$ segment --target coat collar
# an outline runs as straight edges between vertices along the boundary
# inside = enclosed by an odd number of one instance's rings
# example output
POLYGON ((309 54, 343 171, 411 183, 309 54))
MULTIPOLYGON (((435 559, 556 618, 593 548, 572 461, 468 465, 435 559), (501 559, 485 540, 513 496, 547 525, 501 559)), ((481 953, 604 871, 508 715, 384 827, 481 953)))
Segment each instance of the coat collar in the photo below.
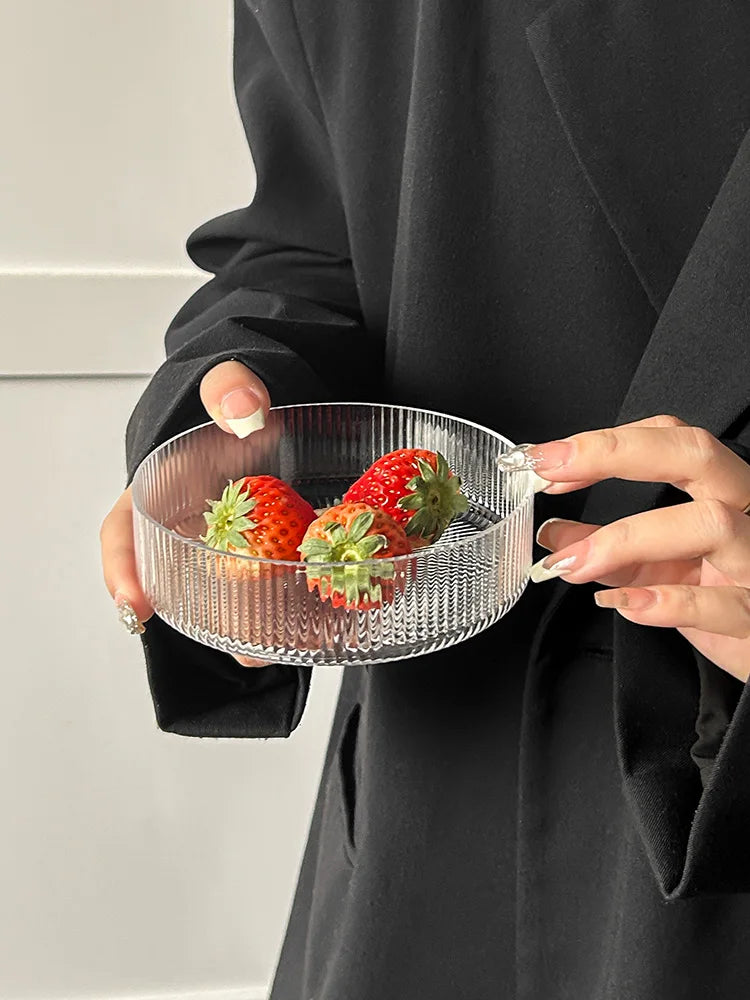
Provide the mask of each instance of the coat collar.
MULTIPOLYGON (((695 0, 525 0, 526 36, 550 99, 583 174, 653 306, 656 318, 651 336, 615 418, 614 425, 658 413, 672 413, 721 437, 731 433, 732 427, 750 407, 750 92, 747 87, 747 52, 750 47, 750 13, 746 5, 720 0, 708 6, 695 0)), ((666 485, 608 480, 592 486, 581 519, 601 524, 656 505, 666 485)), ((560 579, 551 597, 550 613, 570 588, 560 579)))

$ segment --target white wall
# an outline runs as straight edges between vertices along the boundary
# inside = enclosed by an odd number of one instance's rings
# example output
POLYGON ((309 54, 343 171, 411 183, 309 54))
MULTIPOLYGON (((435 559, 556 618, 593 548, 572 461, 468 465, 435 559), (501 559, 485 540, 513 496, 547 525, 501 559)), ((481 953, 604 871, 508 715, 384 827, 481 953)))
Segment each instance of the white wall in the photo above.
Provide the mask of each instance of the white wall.
POLYGON ((98 525, 124 483, 124 424, 150 373, 161 362, 163 330, 178 307, 204 279, 184 256, 184 239, 196 224, 250 200, 253 188, 251 163, 231 95, 230 2, 213 0, 72 0, 69 4, 39 0, 0 7, 0 85, 3 97, 3 148, 0 160, 0 443, 4 460, 0 521, 5 527, 0 592, 4 655, 0 752, 0 996, 5 1000, 43 1000, 177 995, 254 1000, 265 997, 287 916, 341 673, 318 670, 303 723, 289 741, 200 740, 169 736, 155 727, 139 641, 122 630, 101 579, 98 557, 98 525))

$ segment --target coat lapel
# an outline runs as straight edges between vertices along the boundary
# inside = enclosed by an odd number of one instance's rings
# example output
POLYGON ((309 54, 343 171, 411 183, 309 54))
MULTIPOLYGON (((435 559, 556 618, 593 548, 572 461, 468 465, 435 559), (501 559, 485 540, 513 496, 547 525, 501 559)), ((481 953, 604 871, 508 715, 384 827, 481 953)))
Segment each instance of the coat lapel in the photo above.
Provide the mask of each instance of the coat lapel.
MULTIPOLYGON (((655 310, 657 322, 620 407, 614 425, 658 413, 672 413, 721 437, 750 408, 750 91, 746 58, 750 47, 750 7, 727 0, 708 5, 697 0, 561 0, 526 0, 526 35, 545 86, 578 163, 655 310)), ((657 505, 665 484, 606 480, 591 487, 581 520, 602 524, 657 505)), ((571 587, 560 579, 554 581, 543 622, 547 623, 571 587)))

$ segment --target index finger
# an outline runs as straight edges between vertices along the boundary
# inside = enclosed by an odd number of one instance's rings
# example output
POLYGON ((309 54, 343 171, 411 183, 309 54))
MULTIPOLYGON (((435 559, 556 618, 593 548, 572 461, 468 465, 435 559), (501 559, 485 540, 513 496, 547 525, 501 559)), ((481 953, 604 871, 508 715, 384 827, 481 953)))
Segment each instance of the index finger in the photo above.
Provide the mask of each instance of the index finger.
MULTIPOLYGON (((557 495, 564 494, 593 485, 598 480, 594 478, 585 480, 549 482, 549 486, 544 488, 541 482, 536 488, 537 492, 541 491, 548 495, 557 495)), ((678 426, 687 426, 686 422, 674 416, 668 415, 655 415, 618 425, 620 427, 655 427, 678 426)))
POLYGON ((697 500, 713 498, 742 510, 750 500, 750 466, 706 429, 689 425, 673 417, 662 416, 659 420, 582 432, 562 439, 526 448, 525 455, 535 472, 552 482, 590 481, 595 482, 608 478, 669 483, 697 500))

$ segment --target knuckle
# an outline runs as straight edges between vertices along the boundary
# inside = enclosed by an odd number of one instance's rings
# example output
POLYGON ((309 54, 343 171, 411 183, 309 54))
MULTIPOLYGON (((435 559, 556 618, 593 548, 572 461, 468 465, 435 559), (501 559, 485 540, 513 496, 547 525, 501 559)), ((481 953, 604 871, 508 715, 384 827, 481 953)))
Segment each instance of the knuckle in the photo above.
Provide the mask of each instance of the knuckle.
POLYGON ((681 583, 679 587, 677 595, 681 605, 689 612, 693 615, 698 609, 698 592, 696 587, 690 587, 685 583, 681 583))
POLYGON ((599 435, 599 444, 602 454, 607 457, 610 457, 616 453, 620 443, 620 439, 618 435, 614 430, 608 428, 602 430, 599 435))
POLYGON ((687 426, 685 421, 673 414, 660 414, 657 419, 660 426, 667 427, 683 427, 687 426))
POLYGON ((687 446, 694 461, 699 468, 703 470, 715 461, 719 451, 717 439, 707 429, 700 427, 686 427, 687 446))
POLYGON ((693 620, 698 610, 697 593, 697 588, 684 584, 676 585, 673 592, 676 603, 680 606, 681 610, 687 611, 693 620))
POLYGON ((716 498, 709 498, 698 502, 701 509, 706 531, 710 538, 719 538, 724 539, 735 536, 737 527, 735 511, 722 501, 716 498))
POLYGON ((615 521, 593 533, 590 544, 591 548, 590 558, 603 558, 607 552, 612 553, 622 552, 630 546, 633 540, 633 522, 628 518, 623 518, 615 521))

